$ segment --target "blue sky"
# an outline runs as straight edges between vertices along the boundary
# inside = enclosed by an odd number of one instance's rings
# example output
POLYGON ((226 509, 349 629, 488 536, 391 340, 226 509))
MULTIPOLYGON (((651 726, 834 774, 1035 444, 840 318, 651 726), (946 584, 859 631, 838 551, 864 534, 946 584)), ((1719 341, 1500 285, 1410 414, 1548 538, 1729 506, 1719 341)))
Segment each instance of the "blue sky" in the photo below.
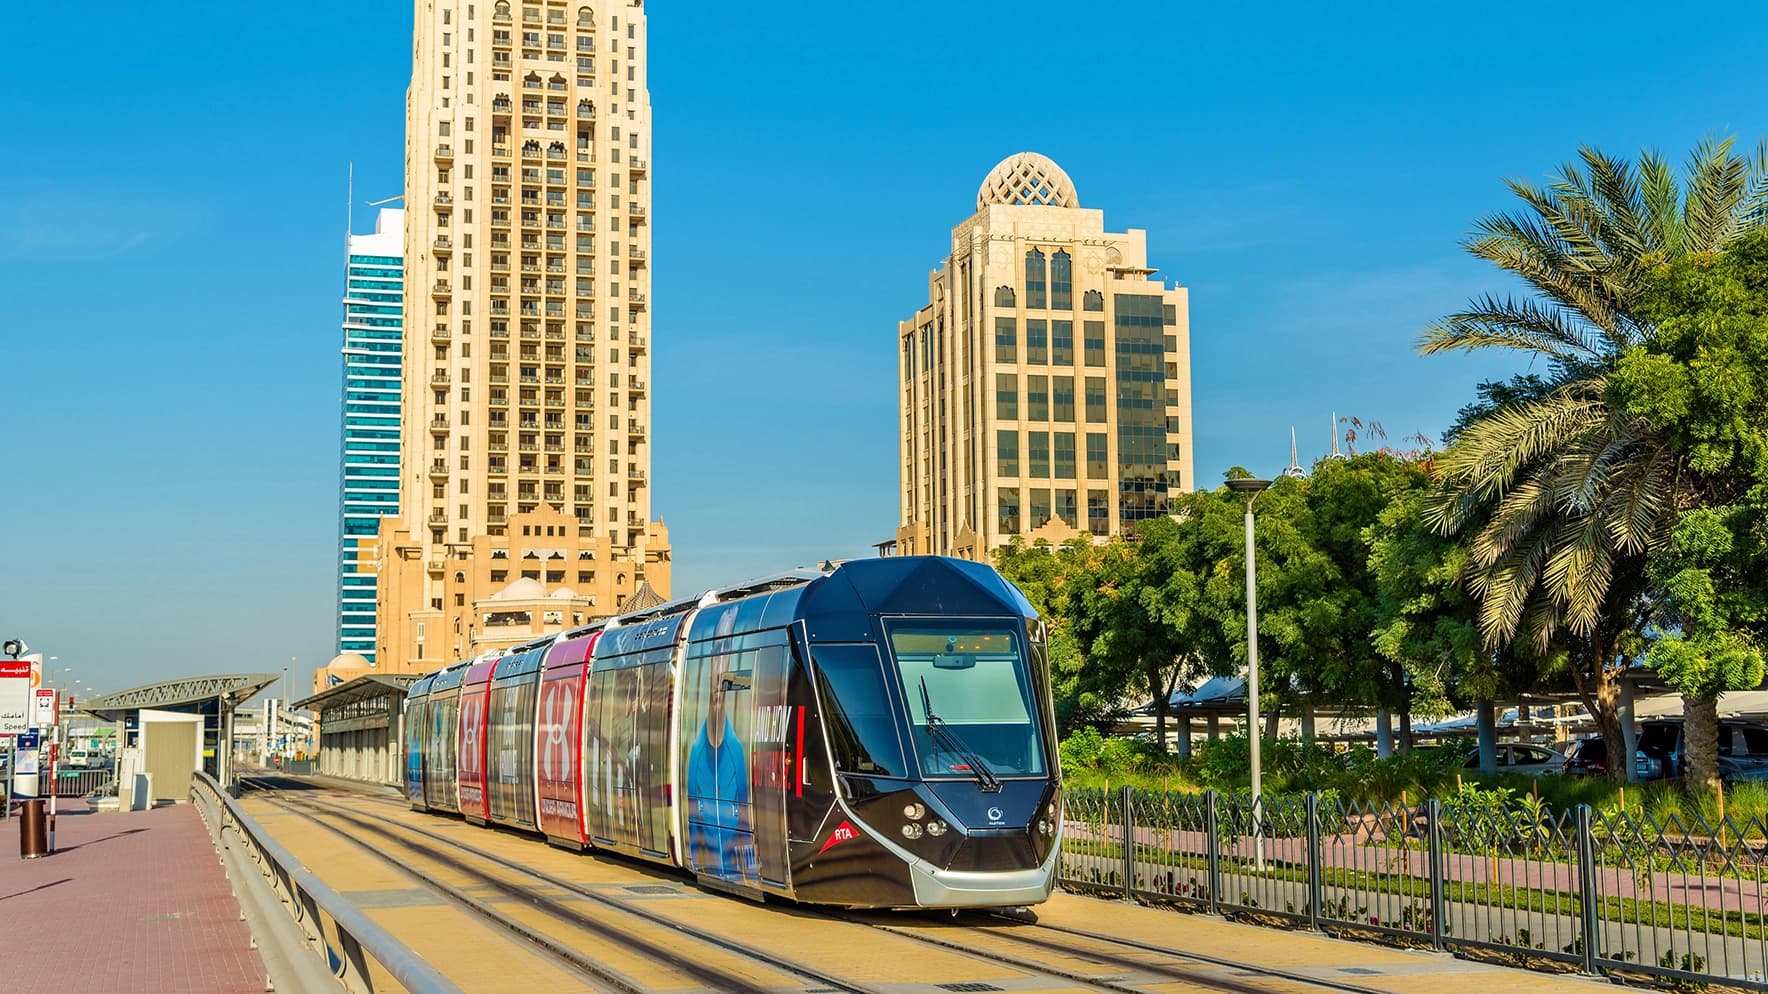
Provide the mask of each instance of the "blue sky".
MULTIPOLYGON (((1380 420, 1392 435, 1440 433, 1479 379, 1510 371, 1497 359, 1419 359, 1410 345, 1422 324, 1501 282, 1456 247, 1479 214, 1507 206, 1502 176, 1541 177, 1587 141, 1626 154, 1650 144, 1678 156, 1709 131, 1760 137, 1768 112, 1757 42, 1768 29, 1768 8, 1731 8, 1724 30, 1644 4, 1613 4, 1563 27, 1542 7, 1429 11, 1411 3, 1350 12, 1334 5, 1052 4, 740 5, 659 1, 650 5, 654 155, 654 510, 671 524, 679 592, 829 557, 865 555, 898 524, 893 341, 992 164, 1024 148, 1054 157, 1112 229, 1143 228, 1161 275, 1191 288, 1196 469, 1207 484, 1236 462, 1265 473, 1282 467, 1292 424, 1307 456, 1326 447, 1329 412, 1380 420)), ((14 13, 13 46, 0 65, 0 366, 8 395, 0 419, 0 635, 24 637, 100 691, 191 673, 312 668, 332 655, 341 262, 347 163, 355 161, 357 204, 400 191, 411 7, 316 1, 298 5, 194 3, 172 17, 156 5, 25 5, 14 13)))

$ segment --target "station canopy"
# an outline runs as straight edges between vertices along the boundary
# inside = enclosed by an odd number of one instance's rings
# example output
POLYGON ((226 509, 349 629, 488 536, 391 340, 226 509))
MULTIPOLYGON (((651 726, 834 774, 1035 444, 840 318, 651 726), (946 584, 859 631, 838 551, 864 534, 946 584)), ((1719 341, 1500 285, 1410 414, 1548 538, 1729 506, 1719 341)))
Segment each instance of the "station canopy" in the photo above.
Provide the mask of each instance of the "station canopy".
POLYGON ((325 690, 293 703, 293 707, 322 712, 361 700, 385 696, 403 696, 411 685, 417 681, 423 674, 367 674, 329 687, 325 690))
POLYGON ((75 710, 109 721, 121 720, 125 713, 145 709, 194 712, 204 710, 206 706, 219 700, 227 711, 236 708, 281 678, 281 674, 234 674, 190 677, 155 683, 89 699, 78 706, 75 710))

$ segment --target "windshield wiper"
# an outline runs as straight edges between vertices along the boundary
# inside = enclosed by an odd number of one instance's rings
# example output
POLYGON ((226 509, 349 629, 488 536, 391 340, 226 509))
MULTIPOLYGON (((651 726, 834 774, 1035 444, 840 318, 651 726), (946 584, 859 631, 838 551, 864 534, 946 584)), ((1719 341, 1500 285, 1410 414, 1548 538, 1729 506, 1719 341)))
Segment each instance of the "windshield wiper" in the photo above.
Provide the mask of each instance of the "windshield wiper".
POLYGON ((954 752, 964 759, 985 793, 999 792, 1002 788, 1001 783, 984 762, 933 710, 924 675, 920 679, 920 690, 929 733, 938 737, 954 752))

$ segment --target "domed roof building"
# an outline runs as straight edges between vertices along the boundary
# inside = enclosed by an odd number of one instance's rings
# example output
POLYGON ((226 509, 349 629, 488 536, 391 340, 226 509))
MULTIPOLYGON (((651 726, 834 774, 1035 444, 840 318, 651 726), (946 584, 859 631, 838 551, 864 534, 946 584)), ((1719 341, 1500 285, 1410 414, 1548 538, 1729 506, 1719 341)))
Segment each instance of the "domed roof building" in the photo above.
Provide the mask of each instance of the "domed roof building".
POLYGON ((1049 539, 1086 532, 1098 540, 1126 531, 1142 520, 1168 514, 1175 495, 1196 487, 1192 451, 1188 290, 1156 278, 1143 230, 1109 231, 1101 210, 1082 208, 1073 179, 1052 158, 1032 150, 1006 156, 987 171, 977 191, 974 212, 951 230, 951 251, 929 278, 927 304, 898 326, 901 517, 894 547, 899 554, 943 554, 983 560, 1014 537, 1049 539))

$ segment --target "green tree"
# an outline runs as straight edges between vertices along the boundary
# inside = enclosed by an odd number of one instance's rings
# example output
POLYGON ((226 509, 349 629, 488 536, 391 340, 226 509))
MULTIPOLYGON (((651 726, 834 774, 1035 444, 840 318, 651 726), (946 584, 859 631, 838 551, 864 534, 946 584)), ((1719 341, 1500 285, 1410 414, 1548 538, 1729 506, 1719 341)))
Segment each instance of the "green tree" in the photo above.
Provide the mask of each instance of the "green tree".
POLYGON ((1082 536, 1053 549, 1046 543, 1028 544, 1018 537, 995 553, 996 567, 1023 592, 1045 621, 1053 699, 1059 731, 1064 735, 1080 727, 1112 724, 1121 711, 1122 684, 1090 667, 1072 621, 1075 601, 1094 579, 1099 556, 1089 537, 1082 536))
POLYGON ((1307 640, 1312 649, 1309 682, 1324 698, 1335 702, 1379 707, 1409 715, 1413 709, 1403 666, 1379 652, 1370 637, 1379 622, 1382 603, 1378 576, 1374 569, 1371 529, 1393 501, 1426 489, 1430 479, 1421 464, 1384 451, 1372 451, 1341 460, 1324 460, 1316 464, 1306 486, 1308 538, 1314 552, 1330 566, 1329 580, 1307 622, 1307 640))
POLYGON ((1764 205, 1764 149, 1746 161, 1728 139, 1705 141, 1694 150, 1682 175, 1650 150, 1634 164, 1587 147, 1545 187, 1518 180, 1508 182, 1524 209, 1486 217, 1466 248, 1528 284, 1533 296, 1482 297, 1423 332, 1423 353, 1507 347, 1545 365, 1546 392, 1507 403, 1469 425, 1439 459, 1442 490, 1427 509, 1427 520, 1448 535, 1470 534, 1467 579, 1480 604, 1479 621, 1483 642, 1495 650, 1522 635, 1537 654, 1562 647, 1578 692, 1615 755, 1622 753, 1617 712, 1620 674, 1630 662, 1641 623, 1647 553, 1667 542, 1681 493, 1676 454, 1642 417, 1609 401, 1607 384, 1622 354, 1651 340, 1653 326, 1642 312, 1647 276, 1665 262, 1720 250, 1758 217, 1764 205))
POLYGON ((1720 255, 1683 258, 1659 268, 1648 281, 1642 311, 1655 333, 1621 355, 1609 383, 1607 400, 1643 423, 1652 438, 1670 452, 1678 482, 1677 508, 1667 544, 1649 553, 1653 620, 1663 633, 1648 651, 1648 662, 1683 696, 1688 747, 1687 779, 1692 788, 1717 786, 1717 698, 1722 691, 1755 688, 1763 677, 1764 614, 1768 609, 1768 546, 1763 533, 1763 503, 1768 491, 1768 233, 1757 229, 1737 239, 1720 255))

